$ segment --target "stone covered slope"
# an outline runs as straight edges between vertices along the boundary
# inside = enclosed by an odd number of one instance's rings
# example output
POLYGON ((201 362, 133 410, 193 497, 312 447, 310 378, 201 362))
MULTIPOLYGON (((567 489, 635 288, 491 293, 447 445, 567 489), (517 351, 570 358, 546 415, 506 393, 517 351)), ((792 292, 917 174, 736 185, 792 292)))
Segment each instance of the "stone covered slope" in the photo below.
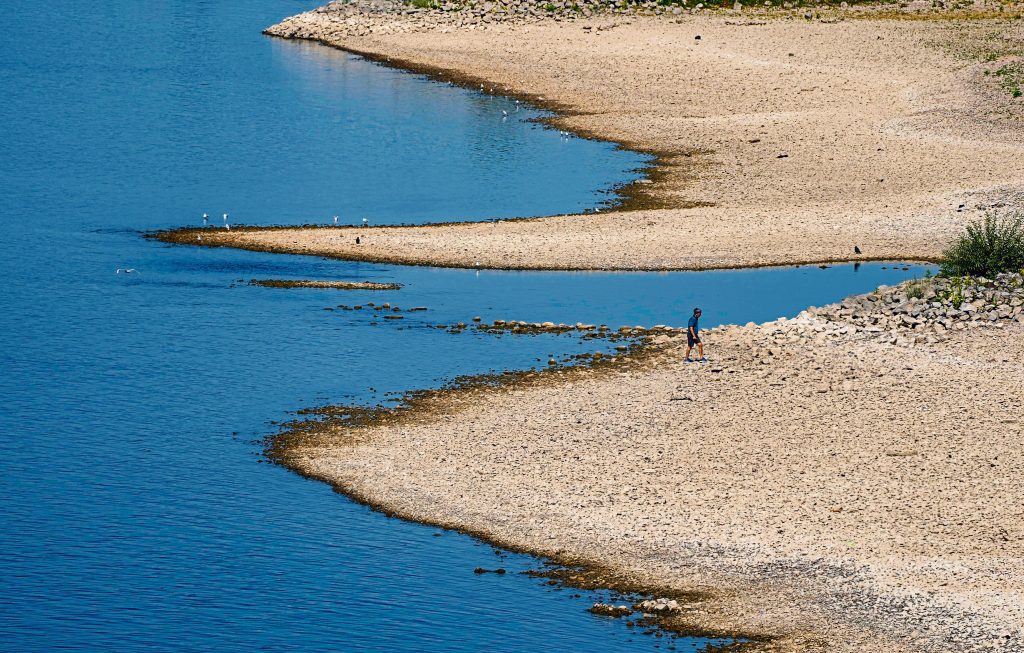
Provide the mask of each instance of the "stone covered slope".
MULTIPOLYGON (((859 7, 818 5, 814 7, 797 7, 797 3, 788 0, 742 7, 734 4, 731 10, 721 11, 717 4, 712 8, 697 0, 675 0, 665 3, 649 0, 423 0, 417 2, 405 2, 401 0, 335 0, 304 14, 305 20, 288 19, 268 30, 270 34, 292 38, 307 38, 304 28, 311 24, 330 25, 335 31, 352 36, 422 31, 435 28, 476 29, 506 23, 526 24, 544 21, 573 21, 599 17, 665 16, 669 18, 698 14, 723 14, 735 20, 745 14, 754 18, 779 17, 838 22, 849 16, 869 14, 877 11, 943 15, 942 8, 927 0, 887 4, 883 3, 867 3, 859 7)), ((994 7, 981 5, 959 8, 962 15, 994 12, 994 7)))
POLYGON ((931 344, 944 340, 950 331, 981 327, 1002 328, 1009 322, 1024 323, 1024 273, 1003 273, 994 279, 974 278, 929 278, 907 282, 893 287, 883 286, 868 294, 852 296, 840 303, 806 310, 793 320, 782 320, 767 328, 779 328, 783 325, 800 336, 816 336, 819 340, 851 337, 907 345, 931 344))

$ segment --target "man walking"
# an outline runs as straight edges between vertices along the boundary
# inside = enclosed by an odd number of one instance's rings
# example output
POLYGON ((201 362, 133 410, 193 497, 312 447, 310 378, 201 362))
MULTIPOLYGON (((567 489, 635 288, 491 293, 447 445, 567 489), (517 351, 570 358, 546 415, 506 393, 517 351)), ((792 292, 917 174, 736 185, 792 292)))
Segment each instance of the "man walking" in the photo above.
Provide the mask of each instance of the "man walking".
POLYGON ((694 308, 692 317, 688 320, 687 337, 687 348, 685 358, 685 362, 692 362, 690 356, 692 348, 696 343, 698 350, 699 360, 704 361, 703 344, 699 336, 699 322, 702 312, 700 308, 694 308))

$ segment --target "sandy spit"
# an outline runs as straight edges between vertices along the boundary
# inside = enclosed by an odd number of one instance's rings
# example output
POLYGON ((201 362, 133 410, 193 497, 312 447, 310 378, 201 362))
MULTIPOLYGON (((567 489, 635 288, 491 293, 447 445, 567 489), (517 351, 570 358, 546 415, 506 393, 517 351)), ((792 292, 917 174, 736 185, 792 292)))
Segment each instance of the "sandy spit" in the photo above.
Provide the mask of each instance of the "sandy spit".
POLYGON ((959 332, 946 341, 918 347, 858 341, 817 342, 776 333, 770 325, 721 328, 707 336, 714 365, 684 364, 676 342, 639 364, 580 372, 553 382, 532 381, 434 395, 401 419, 372 419, 289 441, 283 462, 300 472, 332 483, 345 493, 405 518, 465 530, 507 546, 612 567, 636 582, 709 596, 680 619, 689 626, 772 637, 765 650, 898 651, 1024 651, 1024 491, 1019 481, 1024 458, 1024 329, 1023 325, 959 332))
POLYGON ((1003 59, 984 60, 1024 46, 1022 21, 903 21, 863 20, 832 23, 797 20, 746 21, 716 17, 594 19, 524 25, 505 24, 470 30, 410 23, 408 32, 358 34, 329 13, 308 13, 287 19, 267 32, 291 38, 313 39, 456 80, 485 79, 491 92, 513 94, 559 110, 558 127, 615 141, 660 156, 653 182, 628 189, 630 210, 522 221, 423 227, 231 232, 216 240, 242 247, 376 261, 468 267, 566 269, 694 269, 862 259, 935 259, 964 223, 994 206, 1019 203, 1024 189, 1024 106, 999 87, 992 74, 1003 59))
POLYGON ((291 280, 269 279, 254 279, 249 282, 250 285, 273 288, 289 289, 296 288, 331 289, 348 290, 397 290, 401 288, 400 284, 391 283, 361 282, 322 280, 291 280))

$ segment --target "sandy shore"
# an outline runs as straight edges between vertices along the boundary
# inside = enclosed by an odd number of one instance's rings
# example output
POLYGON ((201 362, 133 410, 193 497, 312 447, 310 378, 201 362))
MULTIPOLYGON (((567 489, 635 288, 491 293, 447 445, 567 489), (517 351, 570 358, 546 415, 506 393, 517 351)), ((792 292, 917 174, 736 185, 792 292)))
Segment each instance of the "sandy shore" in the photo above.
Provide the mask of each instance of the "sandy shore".
MULTIPOLYGON (((1024 328, 1018 323, 950 332, 936 341, 875 340, 798 334, 774 324, 723 329, 710 335, 714 365, 683 365, 673 340, 628 363, 529 376, 501 385, 427 394, 403 413, 372 412, 343 426, 332 422, 277 442, 280 461, 362 500, 406 518, 466 530, 514 548, 594 563, 625 581, 705 596, 673 618, 688 629, 767 636, 763 650, 901 651, 1024 651, 1024 493, 1019 482, 1024 398, 1024 328)), ((459 81, 483 80, 492 92, 515 94, 559 110, 561 128, 614 140, 659 156, 653 182, 628 189, 628 210, 592 215, 426 227, 181 230, 160 235, 165 241, 415 264, 552 269, 685 269, 877 258, 935 258, 964 223, 994 206, 1019 204, 1024 193, 1024 139, 1020 106, 985 74, 1021 52, 1023 34, 1020 22, 750 20, 735 16, 622 17, 491 25, 439 25, 406 15, 352 22, 328 11, 295 16, 270 30, 279 36, 314 39, 459 81)))
POLYGON ((684 364, 672 342, 663 353, 635 364, 518 381, 498 389, 477 388, 427 396, 404 415, 375 417, 356 425, 334 426, 289 441, 282 460, 302 473, 331 482, 346 493, 406 518, 467 530, 515 548, 601 563, 634 582, 703 593, 710 597, 679 618, 686 626, 773 636, 769 650, 836 650, 1024 651, 1024 490, 1018 480, 1024 461, 1024 325, 1018 322, 1004 328, 958 331, 945 341, 917 347, 839 338, 826 343, 769 326, 724 328, 708 337, 715 365, 684 364))
POLYGON ((321 280, 261 279, 254 279, 249 281, 250 285, 273 288, 288 289, 304 288, 350 290, 399 290, 402 285, 391 283, 359 282, 343 281, 321 280))
POLYGON ((296 15, 269 30, 271 34, 318 40, 460 81, 483 79, 494 93, 515 94, 562 111, 558 126, 658 154, 660 166, 651 183, 629 189, 631 211, 499 223, 375 229, 236 231, 216 237, 235 246, 378 261, 472 267, 574 269, 689 269, 857 259, 935 258, 964 223, 994 205, 1019 202, 1024 188, 1024 104, 1010 97, 990 73, 1024 49, 1024 28, 1019 21, 858 21, 745 20, 740 16, 657 18, 634 17, 484 26, 475 30, 418 25, 412 17, 388 18, 386 22, 420 31, 383 33, 352 26, 327 12, 296 15))

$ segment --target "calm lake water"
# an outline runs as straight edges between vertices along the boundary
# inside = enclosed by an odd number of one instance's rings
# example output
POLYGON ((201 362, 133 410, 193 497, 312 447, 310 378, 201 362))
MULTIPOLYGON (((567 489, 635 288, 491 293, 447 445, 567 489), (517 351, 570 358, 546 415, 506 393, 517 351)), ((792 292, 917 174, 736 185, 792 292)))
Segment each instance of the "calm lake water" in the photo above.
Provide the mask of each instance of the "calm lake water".
MULTIPOLYGON (((256 225, 369 218, 376 223, 505 217, 581 210, 607 201, 609 188, 633 178, 645 159, 600 143, 569 139, 525 121, 536 114, 513 104, 380 67, 323 47, 266 39, 261 28, 316 4, 286 0, 139 3, 70 1, 45 11, 28 3, 0 3, 6 38, 0 53, 0 196, 3 227, 0 404, 0 651, 279 651, 480 651, 646 651, 670 645, 584 611, 600 594, 562 591, 520 574, 476 576, 474 567, 535 568, 536 559, 497 552, 470 538, 384 517, 280 468, 261 463, 259 440, 294 409, 317 404, 384 401, 393 392, 436 385, 457 375, 540 365, 548 358, 601 348, 568 336, 520 337, 446 333, 431 326, 482 317, 620 324, 683 323, 694 303, 704 305, 707 324, 770 319, 924 271, 876 265, 678 274, 510 273, 408 268, 164 245, 141 238, 142 231, 198 222, 203 211, 256 225), (265 289, 236 282, 259 277, 398 281, 406 287, 393 293, 265 289), (369 301, 430 307, 399 322, 374 325, 369 314, 321 309, 369 301)), ((676 640, 678 650, 699 649, 701 640, 676 640)))

